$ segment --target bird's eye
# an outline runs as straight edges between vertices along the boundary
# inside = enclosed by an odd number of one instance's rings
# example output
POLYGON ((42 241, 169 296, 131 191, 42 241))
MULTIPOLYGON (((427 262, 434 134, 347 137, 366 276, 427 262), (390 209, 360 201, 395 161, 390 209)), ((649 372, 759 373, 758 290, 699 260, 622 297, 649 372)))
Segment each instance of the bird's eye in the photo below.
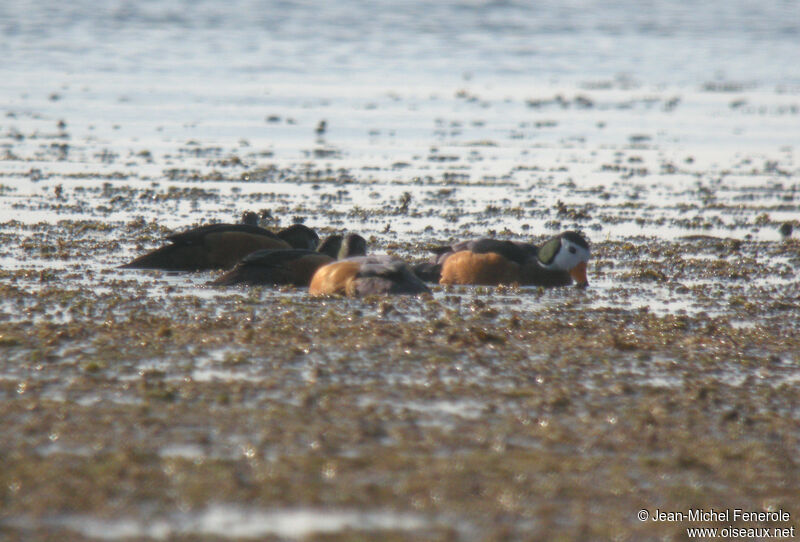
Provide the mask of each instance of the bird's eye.
POLYGON ((569 248, 569 252, 573 254, 577 253, 576 252, 576 248, 574 246, 570 246, 569 248))

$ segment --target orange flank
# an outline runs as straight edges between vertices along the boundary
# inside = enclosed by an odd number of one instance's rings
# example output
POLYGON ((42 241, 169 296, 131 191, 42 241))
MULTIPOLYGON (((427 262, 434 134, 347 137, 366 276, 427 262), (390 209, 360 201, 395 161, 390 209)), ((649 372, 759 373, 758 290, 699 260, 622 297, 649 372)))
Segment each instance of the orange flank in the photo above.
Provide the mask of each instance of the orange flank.
POLYGON ((310 295, 349 295, 348 288, 359 272, 361 268, 361 263, 354 261, 349 261, 345 260, 326 265, 318 270, 314 275, 310 283, 309 292, 310 295))
POLYGON ((476 253, 466 250, 451 254, 443 263, 440 284, 459 284, 492 285, 513 283, 520 281, 520 265, 496 253, 491 252, 485 253, 476 253))

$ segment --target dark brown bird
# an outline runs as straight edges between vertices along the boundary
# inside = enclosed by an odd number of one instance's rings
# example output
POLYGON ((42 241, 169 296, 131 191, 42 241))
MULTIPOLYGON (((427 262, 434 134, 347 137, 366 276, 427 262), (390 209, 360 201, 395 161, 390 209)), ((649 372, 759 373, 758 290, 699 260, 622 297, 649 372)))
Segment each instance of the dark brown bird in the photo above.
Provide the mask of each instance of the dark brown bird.
POLYGON ((308 286, 316 271, 321 267, 340 259, 366 255, 366 241, 359 234, 349 234, 343 238, 339 235, 332 235, 325 239, 316 251, 301 249, 270 249, 260 250, 248 255, 232 269, 210 283, 216 286, 241 284, 254 285, 271 285, 290 284, 296 286, 308 286))
POLYGON ((292 248, 315 249, 319 241, 319 237, 312 229, 300 224, 296 224, 275 233, 251 224, 212 224, 187 230, 167 237, 169 244, 142 255, 120 267, 142 269, 160 269, 172 271, 191 271, 230 268, 249 254, 261 249, 288 249, 292 248))

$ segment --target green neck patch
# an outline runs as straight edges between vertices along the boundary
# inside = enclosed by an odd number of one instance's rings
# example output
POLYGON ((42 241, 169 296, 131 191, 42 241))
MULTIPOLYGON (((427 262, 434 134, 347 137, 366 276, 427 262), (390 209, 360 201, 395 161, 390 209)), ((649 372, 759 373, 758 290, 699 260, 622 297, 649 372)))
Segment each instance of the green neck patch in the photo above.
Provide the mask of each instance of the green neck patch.
POLYGON ((552 263, 561 246, 561 241, 560 237, 556 237, 549 240, 538 249, 538 258, 543 264, 548 265, 552 263))

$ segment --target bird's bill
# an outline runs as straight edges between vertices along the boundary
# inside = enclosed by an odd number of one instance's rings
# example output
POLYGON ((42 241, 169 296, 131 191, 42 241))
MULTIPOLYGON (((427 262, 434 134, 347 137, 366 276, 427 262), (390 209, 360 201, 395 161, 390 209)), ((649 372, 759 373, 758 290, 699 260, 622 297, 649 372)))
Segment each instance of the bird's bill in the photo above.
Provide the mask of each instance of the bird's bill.
POLYGON ((587 262, 584 261, 580 263, 573 268, 569 272, 572 278, 575 282, 578 287, 584 287, 588 286, 587 269, 587 262))

